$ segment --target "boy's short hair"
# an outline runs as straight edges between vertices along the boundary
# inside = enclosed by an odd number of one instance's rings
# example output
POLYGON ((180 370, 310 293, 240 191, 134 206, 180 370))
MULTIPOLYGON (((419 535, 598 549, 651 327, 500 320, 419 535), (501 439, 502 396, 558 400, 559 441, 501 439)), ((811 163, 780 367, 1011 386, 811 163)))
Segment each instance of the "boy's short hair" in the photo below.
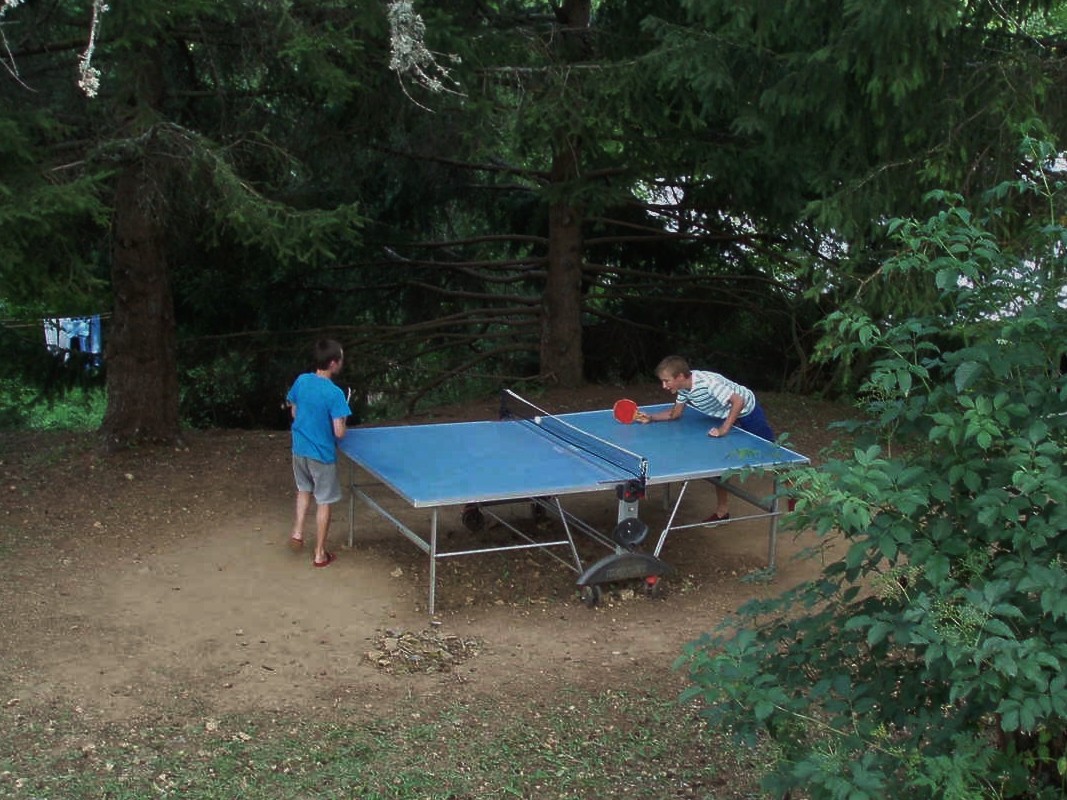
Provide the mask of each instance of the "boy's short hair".
POLYGON ((691 370, 687 361, 683 358, 676 355, 672 355, 663 359, 656 368, 655 375, 659 378, 662 374, 666 373, 673 377, 680 375, 687 377, 691 376, 691 370))
POLYGON ((331 363, 343 359, 343 349, 340 343, 332 339, 320 339, 315 343, 314 350, 314 365, 316 370, 325 370, 329 368, 331 363))

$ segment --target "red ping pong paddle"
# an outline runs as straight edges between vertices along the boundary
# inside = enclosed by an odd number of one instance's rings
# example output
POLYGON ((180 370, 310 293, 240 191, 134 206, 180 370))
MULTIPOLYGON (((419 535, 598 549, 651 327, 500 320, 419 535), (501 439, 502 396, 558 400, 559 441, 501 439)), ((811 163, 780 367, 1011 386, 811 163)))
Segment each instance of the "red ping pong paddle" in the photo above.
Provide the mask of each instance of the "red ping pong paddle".
POLYGON ((637 404, 633 401, 629 399, 620 399, 614 403, 613 410, 614 419, 619 422, 625 424, 631 424, 635 420, 638 410, 637 404))

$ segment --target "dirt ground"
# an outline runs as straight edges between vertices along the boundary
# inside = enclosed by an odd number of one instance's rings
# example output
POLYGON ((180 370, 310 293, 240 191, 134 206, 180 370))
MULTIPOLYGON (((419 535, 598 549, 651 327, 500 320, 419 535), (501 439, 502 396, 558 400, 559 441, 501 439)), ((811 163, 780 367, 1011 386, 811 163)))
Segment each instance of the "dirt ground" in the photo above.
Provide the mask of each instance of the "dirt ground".
MULTIPOLYGON (((819 565, 791 558, 812 536, 780 535, 777 576, 768 584, 745 579, 767 561, 767 520, 744 521, 672 535, 661 556, 677 569, 661 599, 625 590, 609 593, 596 609, 581 604, 574 573, 541 552, 523 551, 449 559, 439 563, 436 615, 427 614, 429 558, 380 518, 357 504, 355 545, 348 548, 348 500, 336 506, 330 546, 339 558, 327 569, 312 569, 310 549, 295 555, 286 545, 294 500, 286 432, 191 432, 186 447, 101 456, 89 436, 0 433, 0 711, 69 711, 103 723, 193 713, 295 712, 368 716, 386 713, 400 698, 449 701, 476 693, 503 698, 556 694, 561 687, 679 683, 671 664, 685 643, 711 628, 748 597, 774 592, 815 573, 819 565), (416 661, 396 659, 419 640, 440 645, 438 654, 416 661)), ((774 426, 790 434, 790 447, 814 459, 835 436, 826 426, 850 413, 841 406, 782 395, 760 395, 774 426)), ((643 403, 668 401, 657 385, 591 387, 578 392, 548 392, 537 399, 553 412, 603 408, 623 394, 643 403)), ((472 548, 503 531, 468 532, 457 513, 442 515, 443 541, 448 548, 472 548)), ((496 399, 422 415, 404 423, 496 418, 496 399)), ((578 510, 609 529, 616 513, 614 498, 603 493, 577 499, 578 510)), ((686 498, 693 522, 710 512, 711 487, 703 484, 686 498)), ((640 509, 655 534, 667 516, 655 490, 640 509)), ((430 518, 383 494, 387 506, 417 527, 430 518)), ((744 503, 733 500, 735 516, 745 513, 744 503)))

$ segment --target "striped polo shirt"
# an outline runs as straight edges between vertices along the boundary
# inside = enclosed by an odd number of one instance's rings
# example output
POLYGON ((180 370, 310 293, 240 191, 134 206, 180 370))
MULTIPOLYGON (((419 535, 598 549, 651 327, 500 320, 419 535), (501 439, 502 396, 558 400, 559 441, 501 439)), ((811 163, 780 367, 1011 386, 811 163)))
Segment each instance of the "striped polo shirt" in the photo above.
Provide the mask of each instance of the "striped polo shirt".
POLYGON ((711 417, 722 419, 726 418, 730 410, 730 396, 735 393, 743 399, 743 406, 740 416, 745 416, 752 412, 756 405, 756 398, 751 390, 716 373, 707 371, 693 370, 691 374, 692 380, 692 388, 679 390, 676 396, 677 402, 687 404, 711 417))

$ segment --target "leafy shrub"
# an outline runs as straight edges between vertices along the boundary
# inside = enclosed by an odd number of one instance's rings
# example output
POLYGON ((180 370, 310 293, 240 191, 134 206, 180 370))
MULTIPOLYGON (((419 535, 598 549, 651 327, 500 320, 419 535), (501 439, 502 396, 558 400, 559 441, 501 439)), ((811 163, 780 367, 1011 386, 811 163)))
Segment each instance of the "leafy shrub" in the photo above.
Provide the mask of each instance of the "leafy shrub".
POLYGON ((0 430, 76 430, 85 431, 97 429, 102 421, 106 405, 106 392, 103 387, 75 387, 67 389, 60 394, 45 396, 37 388, 16 379, 0 379, 0 430))
MULTIPOLYGON (((1054 189, 1045 196, 1051 223, 1031 226, 1014 254, 952 197, 940 196, 947 208, 926 223, 895 222, 900 252, 882 268, 884 281, 923 273, 940 292, 938 313, 897 315, 890 324, 875 324, 858 308, 843 309, 828 320, 827 354, 843 358, 861 354, 874 357, 863 394, 875 422, 860 429, 854 453, 797 476, 798 523, 838 542, 842 558, 829 564, 817 579, 774 599, 749 603, 720 629, 690 644, 681 659, 694 683, 685 698, 702 700, 707 718, 747 742, 769 738, 780 757, 764 780, 765 788, 780 794, 796 787, 812 798, 1063 798, 1067 788, 1067 382, 1061 366, 1067 334, 1062 294, 1067 240, 1054 189)), ((1033 193, 1034 183, 998 189, 1003 202, 1033 193)))
MULTIPOLYGON (((257 421, 248 404, 263 393, 253 361, 238 351, 220 355, 184 370, 181 375, 180 406, 183 420, 195 428, 228 427, 246 427, 257 421)), ((280 407, 280 400, 274 404, 280 407)))

